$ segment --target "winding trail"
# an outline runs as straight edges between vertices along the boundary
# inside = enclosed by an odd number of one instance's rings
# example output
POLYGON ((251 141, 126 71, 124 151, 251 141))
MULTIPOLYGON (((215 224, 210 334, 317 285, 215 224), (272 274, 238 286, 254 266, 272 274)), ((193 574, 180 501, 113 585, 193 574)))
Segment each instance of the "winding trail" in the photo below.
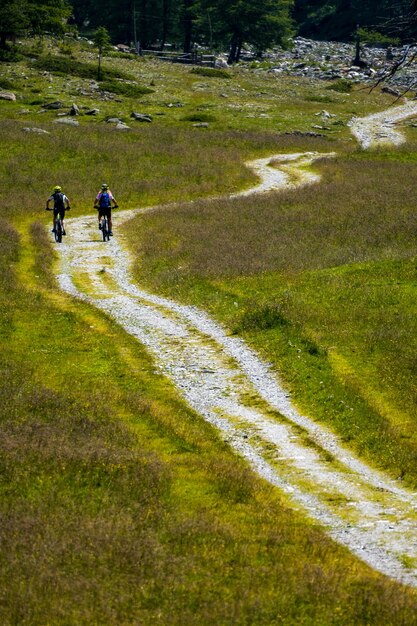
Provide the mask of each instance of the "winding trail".
MULTIPOLYGON (((59 247, 60 259, 59 283, 63 290, 94 305, 108 314, 149 349, 162 373, 172 380, 188 403, 221 432, 232 448, 245 457, 259 474, 285 492, 294 503, 323 526, 329 534, 374 568, 406 584, 417 586, 417 496, 368 466, 343 447, 335 435, 297 411, 275 373, 240 339, 227 335, 223 328, 202 311, 146 292, 133 283, 129 269, 130 261, 122 235, 117 234, 108 244, 101 241, 96 216, 67 219, 69 239, 59 247)), ((260 177, 260 184, 233 197, 318 182, 319 176, 305 168, 316 160, 333 154, 306 153, 291 155, 278 155, 248 163, 260 177)), ((360 136, 379 135, 374 115, 368 127, 364 120, 356 120, 356 131, 360 136)), ((116 234, 120 232, 120 225, 146 209, 115 214, 114 221, 116 234)), ((408 106, 398 118, 411 114, 408 106)))

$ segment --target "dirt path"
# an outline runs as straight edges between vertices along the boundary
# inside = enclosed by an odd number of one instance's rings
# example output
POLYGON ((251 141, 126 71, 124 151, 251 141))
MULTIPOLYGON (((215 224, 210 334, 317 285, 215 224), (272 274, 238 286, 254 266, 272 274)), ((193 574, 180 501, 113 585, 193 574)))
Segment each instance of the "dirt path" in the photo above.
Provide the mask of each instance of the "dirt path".
MULTIPOLYGON (((171 379, 189 404, 220 431, 232 447, 249 461, 259 474, 285 492, 295 505, 320 522, 330 535, 377 570, 408 584, 417 586, 417 528, 417 496, 367 466, 341 445, 336 436, 297 411, 276 375, 242 340, 230 336, 204 312, 146 292, 133 283, 129 271, 130 262, 122 236, 117 234, 108 244, 101 242, 95 216, 67 220, 69 238, 59 249, 61 253, 60 286, 66 291, 93 304, 107 313, 149 349, 162 373, 171 379)), ((316 159, 326 155, 308 154, 280 155, 250 163, 262 180, 259 185, 238 195, 263 192, 285 187, 316 182, 319 178, 305 168, 316 159)), ((119 226, 138 212, 133 211, 115 215, 115 232, 119 234, 119 226)))
POLYGON ((404 134, 395 125, 404 120, 417 115, 417 101, 408 101, 404 104, 369 116, 365 118, 353 118, 349 125, 352 133, 364 149, 376 146, 385 145, 400 145, 406 141, 404 134))

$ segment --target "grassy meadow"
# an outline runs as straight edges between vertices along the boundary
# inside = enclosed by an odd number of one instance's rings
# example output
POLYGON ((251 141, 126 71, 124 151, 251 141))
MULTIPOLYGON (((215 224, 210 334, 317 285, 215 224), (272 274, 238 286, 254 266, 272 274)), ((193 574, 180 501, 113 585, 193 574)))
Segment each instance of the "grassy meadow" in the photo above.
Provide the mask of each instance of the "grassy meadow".
POLYGON ((13 90, 18 100, 0 103, 0 220, 3 236, 0 243, 0 359, 2 396, 0 430, 0 624, 8 625, 193 625, 416 625, 417 599, 415 592, 379 575, 334 542, 229 450, 216 431, 184 404, 168 381, 160 375, 146 351, 104 314, 59 292, 54 276, 55 251, 46 227, 51 219, 42 209, 53 185, 60 184, 71 199, 73 216, 91 213, 94 195, 103 179, 111 185, 121 208, 160 206, 128 224, 137 280, 151 289, 203 307, 254 346, 276 366, 298 405, 315 419, 331 425, 363 457, 413 486, 417 484, 415 423, 415 299, 417 263, 414 248, 416 226, 413 201, 417 139, 411 126, 407 148, 366 154, 356 148, 345 125, 348 118, 390 106, 388 96, 357 91, 344 95, 317 84, 241 67, 231 71, 229 77, 194 74, 188 67, 114 56, 105 59, 113 81, 153 90, 138 97, 117 93, 104 99, 91 86, 94 55, 86 46, 25 43, 22 61, 0 65, 0 88, 13 90), (251 186, 256 178, 244 166, 245 161, 277 152, 337 150, 339 158, 315 163, 324 178, 319 185, 294 192, 234 200, 218 200, 214 197, 251 186), (43 103, 59 100, 101 110, 95 117, 81 114, 78 128, 55 124, 57 111, 40 112, 43 103), (291 132, 310 132, 322 107, 336 114, 339 123, 316 138, 291 132), (49 53, 74 61, 71 75, 60 75, 56 65, 35 64, 49 53), (123 118, 131 128, 122 132, 106 122, 108 116, 123 118), (152 114, 152 124, 130 120, 132 110, 152 114), (27 127, 42 128, 51 134, 25 132, 27 127))

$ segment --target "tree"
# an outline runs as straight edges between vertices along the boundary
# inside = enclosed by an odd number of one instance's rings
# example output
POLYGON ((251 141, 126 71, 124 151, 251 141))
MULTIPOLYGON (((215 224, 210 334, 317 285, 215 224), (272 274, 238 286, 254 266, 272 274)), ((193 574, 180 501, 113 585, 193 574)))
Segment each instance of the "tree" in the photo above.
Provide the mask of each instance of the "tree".
POLYGON ((0 45, 3 49, 6 45, 7 40, 14 40, 17 36, 26 32, 30 32, 36 34, 41 34, 46 30, 56 33, 63 33, 69 16, 71 12, 71 6, 64 0, 41 0, 37 2, 33 0, 0 0, 0 45))
POLYGON ((24 31, 29 25, 29 19, 27 13, 27 5, 26 0, 2 0, 0 6, 0 47, 4 49, 6 46, 8 40, 14 41, 17 35, 24 31))
POLYGON ((254 46, 259 53, 274 44, 284 44, 286 39, 292 33, 292 22, 290 16, 290 9, 293 0, 201 0, 201 15, 209 14, 210 18, 210 38, 217 44, 229 45, 229 64, 239 61, 242 48, 244 44, 249 44, 254 46))
POLYGON ((95 32, 93 36, 93 41, 95 46, 98 50, 98 68, 97 79, 101 81, 101 60, 103 53, 111 48, 111 42, 109 34, 105 27, 101 26, 95 32))

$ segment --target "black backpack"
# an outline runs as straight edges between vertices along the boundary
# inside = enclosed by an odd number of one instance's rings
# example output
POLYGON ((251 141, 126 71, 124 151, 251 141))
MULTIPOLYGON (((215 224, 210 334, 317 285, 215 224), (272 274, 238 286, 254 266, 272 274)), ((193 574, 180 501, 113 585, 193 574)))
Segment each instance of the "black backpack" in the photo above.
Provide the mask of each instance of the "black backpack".
POLYGON ((54 209, 61 211, 65 210, 64 199, 64 194, 61 192, 57 192, 53 194, 54 202, 54 209))

